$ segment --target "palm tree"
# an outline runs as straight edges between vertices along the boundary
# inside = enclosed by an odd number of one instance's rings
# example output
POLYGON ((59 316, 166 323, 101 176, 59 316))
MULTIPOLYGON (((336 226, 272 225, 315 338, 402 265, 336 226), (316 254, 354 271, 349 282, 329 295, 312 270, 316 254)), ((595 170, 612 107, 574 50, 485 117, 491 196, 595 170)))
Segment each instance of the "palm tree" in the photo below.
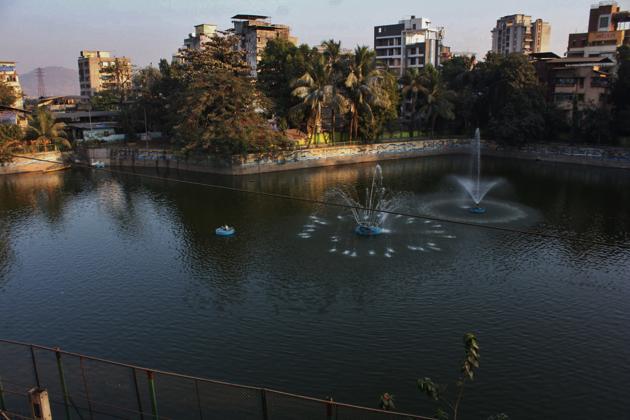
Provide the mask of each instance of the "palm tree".
POLYGON ((437 119, 440 118, 451 120, 455 118, 454 109, 454 105, 455 93, 447 89, 438 70, 430 64, 423 71, 424 88, 420 110, 421 114, 430 122, 431 132, 431 137, 433 137, 437 119))
POLYGON ((35 136, 34 142, 35 144, 44 146, 44 151, 46 151, 49 144, 54 144, 55 148, 62 147, 71 148, 70 142, 66 139, 65 124, 60 122, 56 123, 52 114, 46 109, 41 107, 37 109, 35 116, 30 118, 29 125, 29 129, 35 136))
POLYGON ((370 125, 374 125, 374 116, 372 106, 377 105, 386 107, 389 100, 387 96, 382 88, 383 76, 380 70, 376 68, 375 53, 364 46, 357 46, 355 50, 353 59, 350 64, 345 82, 348 100, 350 116, 349 136, 350 140, 358 137, 360 116, 362 115, 369 121, 370 125))
POLYGON ((418 114, 418 104, 421 96, 426 94, 423 75, 418 68, 411 68, 405 72, 400 82, 402 86, 402 97, 409 103, 410 109, 410 115, 409 134, 412 138, 415 128, 415 124, 418 114))
POLYGON ((316 56, 307 66, 307 70, 305 74, 293 82, 293 88, 292 95, 302 99, 302 103, 298 104, 293 108, 305 110, 308 116, 307 121, 307 128, 308 146, 314 137, 316 140, 318 135, 321 130, 322 120, 322 111, 330 94, 329 77, 326 64, 322 56, 316 56))
POLYGON ((330 108, 331 120, 331 140, 333 144, 335 140, 336 116, 343 114, 347 111, 347 100, 338 87, 340 81, 342 77, 341 68, 341 43, 331 39, 322 43, 324 49, 323 54, 326 61, 327 70, 329 74, 328 77, 330 81, 330 91, 327 100, 327 104, 330 108))

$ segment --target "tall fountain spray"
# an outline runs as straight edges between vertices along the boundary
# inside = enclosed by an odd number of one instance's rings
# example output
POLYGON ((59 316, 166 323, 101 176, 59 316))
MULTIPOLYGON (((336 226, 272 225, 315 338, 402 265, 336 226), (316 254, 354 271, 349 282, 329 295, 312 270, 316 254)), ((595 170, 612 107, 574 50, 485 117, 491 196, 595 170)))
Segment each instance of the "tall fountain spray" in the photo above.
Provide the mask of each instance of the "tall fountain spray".
POLYGON ((388 214, 383 212, 390 211, 393 207, 393 201, 383 184, 382 168, 378 164, 374 170, 371 185, 365 189, 365 195, 363 204, 355 188, 345 187, 336 188, 335 193, 343 199, 346 204, 350 206, 353 217, 357 225, 355 229, 356 233, 363 236, 372 236, 381 234, 384 231, 382 226, 388 214))
POLYGON ((489 181, 483 181, 481 177, 481 150, 480 131, 477 127, 474 138, 471 141, 471 174, 469 178, 456 177, 458 182, 470 196, 474 204, 475 205, 468 210, 472 213, 481 214, 486 213, 486 209, 480 206, 480 204, 486 195, 498 182, 497 180, 489 181))

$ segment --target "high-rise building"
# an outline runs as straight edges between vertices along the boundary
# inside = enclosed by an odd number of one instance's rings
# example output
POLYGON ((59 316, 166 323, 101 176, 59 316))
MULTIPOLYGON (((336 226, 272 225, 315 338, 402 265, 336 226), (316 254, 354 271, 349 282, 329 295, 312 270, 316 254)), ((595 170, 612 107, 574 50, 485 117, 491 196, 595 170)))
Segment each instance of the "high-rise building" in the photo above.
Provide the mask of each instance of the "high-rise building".
POLYGON ((297 45, 298 39, 290 35, 290 26, 271 23, 268 16, 239 14, 232 17, 234 26, 232 30, 234 34, 241 38, 240 47, 246 54, 246 60, 251 69, 253 78, 257 75, 257 63, 261 59, 262 53, 269 41, 275 39, 285 39, 297 45))
POLYGON ((513 53, 529 54, 547 51, 549 47, 551 32, 551 27, 549 23, 539 19, 532 21, 532 17, 524 14, 516 14, 503 17, 497 20, 497 24, 492 31, 492 52, 499 54, 506 55, 513 53))
POLYGON ((444 35, 444 29, 440 27, 432 27, 430 19, 412 16, 410 19, 401 20, 396 24, 374 26, 374 47, 378 64, 402 76, 407 69, 414 68, 421 68, 430 63, 436 67, 440 65, 442 54, 446 51, 443 47, 442 43, 444 35))
POLYGON ((630 11, 622 11, 616 2, 604 2, 591 6, 589 17, 588 32, 582 33, 574 33, 569 35, 567 51, 567 57, 607 57, 614 61, 616 57, 617 48, 622 45, 630 45, 630 11))
POLYGON ((131 64, 129 59, 125 57, 112 57, 110 51, 94 51, 82 50, 78 59, 78 66, 80 86, 80 93, 82 97, 91 97, 96 93, 106 89, 130 86, 131 82, 131 64))

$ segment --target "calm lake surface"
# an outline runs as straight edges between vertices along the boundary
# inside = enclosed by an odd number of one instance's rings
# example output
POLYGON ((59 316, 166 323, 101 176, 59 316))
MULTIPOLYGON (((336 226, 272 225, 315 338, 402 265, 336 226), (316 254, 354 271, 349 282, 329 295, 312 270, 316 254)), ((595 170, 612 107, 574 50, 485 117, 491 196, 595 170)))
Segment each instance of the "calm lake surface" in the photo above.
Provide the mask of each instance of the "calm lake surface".
MULTIPOLYGON (((553 418, 570 419, 628 419, 630 415, 630 249, 571 241, 570 237, 630 246, 630 171, 503 159, 484 158, 484 176, 503 179, 487 196, 489 214, 475 218, 462 208, 463 196, 450 175, 468 173, 468 158, 450 156, 382 162, 385 186, 398 193, 399 209, 405 213, 426 214, 561 236, 565 239, 535 237, 406 217, 388 217, 385 235, 373 238, 356 237, 347 211, 318 205, 104 172, 80 171, 0 178, 0 338, 21 340, 160 369, 321 397, 332 396, 339 401, 374 406, 381 392, 394 393, 399 410, 433 415, 435 407, 415 389, 420 376, 451 384, 458 376, 463 352, 462 337, 468 330, 476 333, 481 346, 481 366, 463 401, 463 419, 481 419, 503 411, 513 419, 553 418), (228 222, 239 230, 235 238, 216 238, 214 228, 228 222)), ((342 185, 368 186, 374 164, 277 173, 235 178, 171 172, 163 176, 316 199, 329 199, 331 188, 342 185)))

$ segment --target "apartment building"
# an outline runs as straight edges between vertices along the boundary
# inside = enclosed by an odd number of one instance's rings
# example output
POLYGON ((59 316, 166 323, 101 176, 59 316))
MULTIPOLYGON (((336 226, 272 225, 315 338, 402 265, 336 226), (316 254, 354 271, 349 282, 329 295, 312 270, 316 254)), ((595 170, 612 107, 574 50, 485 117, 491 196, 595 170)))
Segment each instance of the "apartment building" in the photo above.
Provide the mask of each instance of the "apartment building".
POLYGON ((10 61, 0 60, 0 79, 13 89, 17 98, 14 103, 9 106, 0 107, 0 124, 17 124, 23 127, 27 127, 27 115, 24 109, 23 94, 18 74, 16 70, 16 61, 10 61))
POLYGON ((188 37, 183 42, 183 47, 178 50, 172 57, 172 61, 177 63, 182 61, 182 51, 187 50, 198 50, 214 36, 217 32, 217 25, 206 23, 195 25, 194 29, 195 29, 194 33, 189 33, 188 37))
POLYGON ((544 53, 531 54, 530 59, 535 67, 539 79, 547 88, 547 99, 553 101, 561 110, 565 111, 569 120, 574 109, 581 110, 591 107, 600 107, 606 105, 611 86, 612 72, 615 64, 613 60, 605 56, 589 57, 570 57, 562 58, 550 52, 544 53))
POLYGON ((513 53, 528 54, 548 51, 551 37, 551 27, 549 23, 539 19, 533 21, 531 16, 520 14, 516 14, 503 17, 497 20, 496 26, 492 30, 492 52, 499 54, 506 55, 513 53))
POLYGON ((374 48, 379 66, 389 69, 401 77, 407 69, 418 68, 431 64, 436 67, 440 65, 443 56, 448 56, 449 50, 443 46, 444 29, 440 27, 432 27, 430 19, 413 16, 409 19, 401 20, 396 24, 374 26, 374 48))
POLYGON ((78 66, 80 86, 80 96, 89 98, 100 91, 117 87, 128 87, 131 83, 131 74, 132 72, 130 60, 125 57, 113 57, 109 51, 89 50, 82 50, 78 59, 78 66))
POLYGON ((22 96, 23 94, 18 74, 16 70, 16 61, 6 61, 0 60, 0 80, 4 82, 9 86, 12 87, 18 99, 11 105, 16 108, 23 108, 23 100, 22 96))
POLYGON ((290 27, 286 25, 276 24, 269 21, 270 17, 258 15, 239 14, 232 17, 234 27, 230 30, 241 39, 240 48, 246 52, 246 60, 251 69, 252 76, 256 78, 257 72, 257 64, 260 60, 264 49, 269 41, 275 39, 285 39, 295 44, 299 43, 296 37, 291 36, 290 27))
POLYGON ((619 46, 624 45, 630 45, 630 11, 622 11, 618 4, 613 1, 611 2, 602 2, 591 6, 589 15, 588 32, 580 33, 574 33, 569 35, 567 51, 567 57, 607 57, 614 61, 616 58, 616 52, 619 46))

